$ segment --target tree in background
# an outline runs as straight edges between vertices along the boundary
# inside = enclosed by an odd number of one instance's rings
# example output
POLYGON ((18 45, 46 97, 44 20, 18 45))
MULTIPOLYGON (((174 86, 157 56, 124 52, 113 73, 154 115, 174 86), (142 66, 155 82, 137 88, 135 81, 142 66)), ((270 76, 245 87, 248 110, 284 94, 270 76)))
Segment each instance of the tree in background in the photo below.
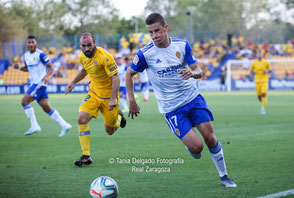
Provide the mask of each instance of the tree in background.
MULTIPOLYGON (((0 0, 1 26, 1 41, 10 41, 14 37, 20 37, 24 35, 33 34, 37 36, 43 36, 56 35, 54 36, 80 34, 86 31, 96 34, 126 34, 134 32, 136 28, 140 32, 146 32, 144 22, 145 16, 151 12, 158 12, 164 15, 170 27, 169 32, 183 32, 183 34, 174 36, 185 37, 185 33, 188 31, 194 32, 199 31, 218 31, 223 33, 224 35, 237 29, 240 33, 253 32, 256 36, 259 31, 263 31, 264 29, 279 28, 284 35, 289 39, 293 39, 294 7, 293 0, 223 0, 219 1, 215 0, 149 0, 145 9, 145 13, 140 17, 134 17, 130 20, 124 19, 119 16, 118 9, 114 7, 113 0, 45 0, 41 3, 36 0, 26 1, 28 0, 9 1, 1 3, 6 0, 0 0), (281 5, 285 7, 281 10, 277 10, 281 5), (5 32, 9 32, 8 36, 2 36, 5 32), (286 16, 285 13, 291 13, 286 16), (188 11, 193 8, 192 12, 188 11)), ((279 34, 275 34, 277 38, 283 37, 279 34)), ((267 35, 271 35, 270 31, 267 35)))
POLYGON ((149 0, 145 9, 145 15, 151 12, 158 12, 166 16, 167 21, 170 25, 170 32, 177 31, 190 31, 191 25, 193 31, 205 31, 206 33, 214 31, 221 31, 224 39, 226 34, 231 34, 234 32, 238 32, 238 34, 249 35, 257 42, 263 39, 266 39, 270 42, 279 42, 286 39, 281 39, 286 32, 289 39, 293 38, 294 11, 293 10, 294 0, 233 0, 223 0, 219 1, 215 0, 149 0), (271 35, 275 32, 276 37, 271 39, 269 35, 271 35), (192 7, 194 11, 189 12, 189 8, 192 7), (192 17, 192 23, 190 22, 189 17, 192 17), (289 15, 284 15, 286 11, 289 15), (263 34, 266 38, 261 38, 263 34), (278 7, 283 9, 275 9, 278 7), (278 28, 279 33, 276 32, 278 28))

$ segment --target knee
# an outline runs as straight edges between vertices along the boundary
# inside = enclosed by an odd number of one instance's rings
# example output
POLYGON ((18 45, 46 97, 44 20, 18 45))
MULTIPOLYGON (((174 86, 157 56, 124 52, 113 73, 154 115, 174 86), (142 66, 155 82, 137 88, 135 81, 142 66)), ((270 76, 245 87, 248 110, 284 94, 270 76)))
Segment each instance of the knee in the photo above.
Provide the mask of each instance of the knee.
POLYGON ((113 135, 114 131, 115 133, 115 128, 109 127, 105 127, 105 131, 106 131, 108 135, 113 135))
POLYGON ((52 109, 51 108, 46 106, 42 106, 43 111, 49 114, 50 113, 52 109))
POLYGON ((202 141, 199 145, 199 143, 197 144, 193 144, 188 146, 189 150, 193 153, 196 154, 200 154, 202 152, 203 148, 203 144, 202 141))
POLYGON ((212 147, 216 145, 217 140, 214 134, 215 133, 213 133, 209 134, 206 138, 205 136, 205 142, 207 146, 212 147))
POLYGON ((79 116, 77 120, 79 125, 83 125, 88 124, 86 117, 82 116, 79 116))
POLYGON ((21 105, 24 107, 29 104, 31 104, 23 99, 21 101, 21 105))

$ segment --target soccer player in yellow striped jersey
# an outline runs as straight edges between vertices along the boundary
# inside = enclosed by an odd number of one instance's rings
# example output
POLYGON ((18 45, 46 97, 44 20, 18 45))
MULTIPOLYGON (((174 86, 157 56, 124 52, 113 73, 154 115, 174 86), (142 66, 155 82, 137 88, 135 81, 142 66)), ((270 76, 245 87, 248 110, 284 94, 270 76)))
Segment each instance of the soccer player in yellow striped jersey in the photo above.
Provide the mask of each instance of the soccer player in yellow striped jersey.
POLYGON ((268 85, 269 79, 269 75, 271 71, 271 67, 269 61, 268 61, 265 59, 263 59, 263 55, 262 52, 259 51, 257 54, 257 60, 255 60, 251 65, 251 69, 250 67, 251 74, 255 73, 255 80, 256 90, 258 98, 262 105, 261 107, 260 114, 266 114, 267 97, 268 85))
POLYGON ((96 47, 96 41, 92 34, 88 33, 81 34, 80 43, 80 47, 82 51, 80 55, 80 62, 82 65, 82 69, 67 87, 65 93, 66 94, 72 91, 76 83, 77 83, 89 75, 90 79, 88 92, 82 101, 79 108, 78 124, 79 138, 83 154, 79 160, 75 161, 76 166, 88 165, 92 163, 92 160, 90 156, 90 137, 91 135, 89 127, 89 123, 92 118, 97 118, 100 111, 104 119, 105 131, 111 136, 119 127, 124 128, 126 124, 126 121, 121 110, 119 108, 118 103, 119 105, 118 97, 120 82, 116 63, 114 59, 107 51, 100 47, 96 47))

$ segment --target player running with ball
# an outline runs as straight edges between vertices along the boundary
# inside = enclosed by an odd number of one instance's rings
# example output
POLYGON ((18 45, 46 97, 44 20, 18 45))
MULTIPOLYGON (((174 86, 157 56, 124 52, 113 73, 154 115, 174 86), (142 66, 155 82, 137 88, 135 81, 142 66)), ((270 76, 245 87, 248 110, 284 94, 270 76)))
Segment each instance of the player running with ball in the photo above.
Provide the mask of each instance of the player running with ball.
POLYGON ((151 13, 146 20, 146 27, 153 41, 152 41, 143 48, 138 51, 130 67, 128 68, 126 76, 126 84, 129 100, 129 114, 132 118, 140 113, 140 109, 134 97, 133 84, 132 77, 138 72, 142 72, 146 70, 150 81, 153 86, 155 95, 158 103, 159 111, 165 114, 167 124, 174 133, 185 145, 188 151, 194 158, 199 159, 203 148, 203 144, 200 138, 195 132, 193 128, 196 127, 204 138, 205 142, 208 147, 213 161, 219 173, 221 184, 227 187, 235 187, 237 186, 228 176, 224 159, 223 150, 220 142, 216 139, 211 122, 213 118, 212 114, 207 106, 206 102, 197 89, 195 79, 202 78, 202 71, 197 62, 192 55, 192 49, 188 42, 181 39, 169 37, 167 33, 168 27, 163 17, 157 13, 151 13))

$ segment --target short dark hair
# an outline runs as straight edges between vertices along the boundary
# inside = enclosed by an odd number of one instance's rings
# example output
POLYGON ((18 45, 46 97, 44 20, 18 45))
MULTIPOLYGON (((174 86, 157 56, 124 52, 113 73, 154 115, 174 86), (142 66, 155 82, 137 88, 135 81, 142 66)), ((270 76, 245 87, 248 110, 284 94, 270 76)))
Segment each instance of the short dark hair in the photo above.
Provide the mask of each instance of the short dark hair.
POLYGON ((158 22, 163 26, 166 24, 164 17, 160 14, 158 13, 153 13, 151 14, 147 17, 145 21, 146 25, 151 25, 158 22))
POLYGON ((36 41, 36 37, 33 35, 29 35, 27 38, 27 40, 31 39, 35 39, 36 41))
POLYGON ((85 36, 91 36, 93 40, 93 42, 95 42, 95 38, 91 33, 85 32, 87 33, 83 33, 80 38, 80 39, 85 36))

